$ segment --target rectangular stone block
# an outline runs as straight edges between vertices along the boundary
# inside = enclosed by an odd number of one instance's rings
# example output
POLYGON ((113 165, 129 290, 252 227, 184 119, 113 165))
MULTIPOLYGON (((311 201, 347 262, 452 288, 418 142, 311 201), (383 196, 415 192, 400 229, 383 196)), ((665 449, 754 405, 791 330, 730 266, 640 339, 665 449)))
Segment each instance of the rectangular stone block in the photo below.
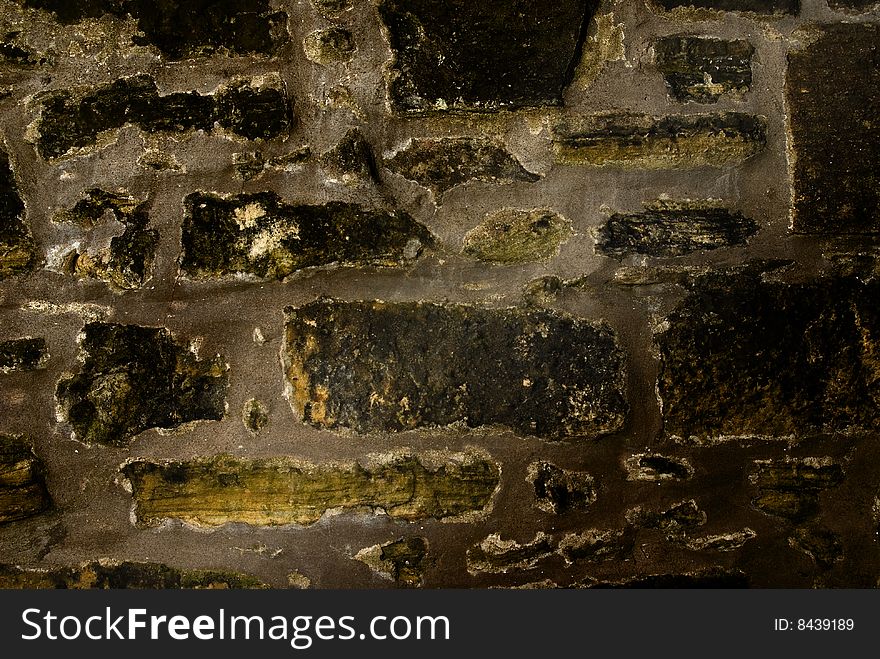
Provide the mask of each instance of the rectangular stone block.
POLYGON ((469 427, 499 425, 523 434, 546 438, 593 437, 621 429, 628 408, 624 396, 624 358, 613 331, 604 325, 545 310, 493 309, 426 303, 343 302, 322 300, 288 312, 283 353, 288 399, 297 418, 319 428, 349 428, 360 433, 389 432, 460 424, 469 427))
POLYGON ((749 42, 742 40, 729 41, 718 39, 678 35, 660 38, 654 45, 656 64, 665 79, 671 95, 675 100, 703 103, 714 103, 724 94, 732 92, 743 93, 749 90, 752 78, 751 63, 754 48, 749 42))

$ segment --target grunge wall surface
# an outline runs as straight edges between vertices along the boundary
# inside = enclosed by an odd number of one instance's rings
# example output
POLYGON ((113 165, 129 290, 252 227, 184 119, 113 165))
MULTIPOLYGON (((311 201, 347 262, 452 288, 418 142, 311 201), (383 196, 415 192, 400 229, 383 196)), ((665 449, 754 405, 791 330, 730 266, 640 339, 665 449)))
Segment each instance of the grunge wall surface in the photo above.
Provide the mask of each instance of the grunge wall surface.
POLYGON ((0 587, 872 587, 880 576, 880 251, 880 6, 859 0, 204 0, 0 0, 0 587))

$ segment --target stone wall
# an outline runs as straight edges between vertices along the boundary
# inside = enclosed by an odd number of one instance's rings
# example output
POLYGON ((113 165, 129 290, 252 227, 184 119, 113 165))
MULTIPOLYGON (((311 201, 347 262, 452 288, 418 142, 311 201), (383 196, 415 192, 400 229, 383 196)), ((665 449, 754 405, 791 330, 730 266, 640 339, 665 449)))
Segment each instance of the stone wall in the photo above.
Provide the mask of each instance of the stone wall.
POLYGON ((880 6, 859 0, 207 0, 0 0, 0 587, 869 587, 880 578, 880 278, 880 6))

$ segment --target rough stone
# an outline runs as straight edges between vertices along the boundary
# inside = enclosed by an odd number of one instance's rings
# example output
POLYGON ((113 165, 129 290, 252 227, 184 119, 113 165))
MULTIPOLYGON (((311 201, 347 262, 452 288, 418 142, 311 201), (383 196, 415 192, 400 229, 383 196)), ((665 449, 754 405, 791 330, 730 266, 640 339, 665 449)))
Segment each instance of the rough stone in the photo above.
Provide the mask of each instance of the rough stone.
POLYGON ((197 130, 211 133, 216 123, 234 134, 250 140, 276 138, 287 130, 292 120, 290 107, 280 82, 271 76, 261 87, 247 81, 236 81, 210 95, 201 95, 195 92, 160 95, 155 80, 148 75, 138 75, 86 90, 65 90, 49 92, 41 100, 41 114, 35 125, 37 150, 44 159, 54 159, 98 143, 99 138, 128 124, 134 125, 149 133, 167 132, 180 133, 197 130))
POLYGON ((354 0, 311 0, 314 7, 324 14, 333 17, 351 9, 353 5, 354 0))
POLYGON ((740 213, 721 208, 692 202, 680 203, 659 202, 649 206, 645 212, 630 214, 614 214, 597 233, 596 251, 611 256, 620 257, 634 253, 660 257, 672 257, 685 255, 697 251, 744 245, 747 239, 758 231, 757 224, 740 213))
POLYGON ((424 303, 347 302, 322 300, 296 309, 288 307, 283 353, 288 399, 297 418, 319 428, 349 428, 359 433, 384 432, 462 424, 472 428, 497 424, 521 433, 551 439, 608 434, 621 428, 626 414, 623 355, 610 328, 548 310, 494 310, 467 306, 424 303))
POLYGON ((756 460, 756 471, 749 477, 758 490, 758 496, 752 500, 752 505, 766 514, 784 518, 796 523, 805 521, 817 515, 819 511, 819 495, 825 490, 839 485, 845 476, 842 467, 826 458, 790 458, 779 460, 756 460))
POLYGON ((735 112, 657 117, 637 113, 608 112, 560 122, 554 129, 554 145, 557 163, 568 164, 654 169, 708 167, 718 168, 741 163, 763 150, 766 143, 766 120, 757 116, 735 112))
POLYGON ((191 349, 175 340, 165 328, 93 322, 84 326, 80 347, 80 366, 77 374, 61 377, 56 392, 60 418, 71 424, 76 439, 89 444, 125 445, 138 433, 151 428, 171 429, 195 420, 218 420, 223 417, 228 379, 227 368, 221 356, 200 360, 191 349))
POLYGON ((659 7, 666 10, 671 10, 679 8, 686 8, 705 9, 719 11, 746 12, 760 14, 797 14, 800 9, 800 0, 651 0, 659 7))
POLYGON ((338 263, 389 266, 401 266, 417 258, 424 247, 431 247, 434 242, 429 230, 406 213, 370 209, 346 202, 331 202, 321 205, 290 205, 273 192, 240 195, 227 199, 211 194, 195 193, 186 197, 183 229, 181 271, 193 278, 204 278, 237 273, 245 273, 271 279, 281 279, 301 269, 338 263))
POLYGON ((455 187, 475 180, 487 183, 502 184, 518 181, 531 182, 539 181, 541 177, 526 170, 515 157, 508 152, 504 146, 488 139, 459 137, 461 138, 412 139, 408 145, 383 163, 391 171, 430 189, 438 200, 445 192, 455 187))
POLYGON ((557 543, 552 537, 540 531, 532 541, 522 544, 512 540, 503 540, 499 534, 492 534, 467 551, 467 558, 468 570, 471 574, 484 573, 505 573, 512 570, 533 568, 540 562, 555 554, 557 550, 557 543))
POLYGON ((849 278, 827 277, 794 284, 765 280, 758 269, 746 267, 712 273, 695 279, 690 296, 668 318, 668 329, 655 336, 661 359, 658 387, 662 405, 665 434, 702 441, 745 436, 774 437, 801 437, 817 432, 836 432, 859 428, 876 429, 880 420, 876 388, 880 372, 880 312, 877 304, 880 282, 849 278))
POLYGON ((312 155, 310 147, 304 146, 292 152, 279 156, 266 159, 260 150, 233 154, 233 164, 239 177, 246 181, 255 178, 267 170, 279 170, 290 171, 306 162, 312 155))
POLYGON ((43 367, 49 356, 45 338, 27 338, 15 339, 0 342, 0 373, 7 373, 15 371, 29 371, 43 367))
POLYGON ((129 15, 138 20, 138 27, 143 36, 134 37, 135 44, 154 46, 169 59, 181 59, 206 56, 215 53, 273 55, 288 39, 286 25, 288 17, 286 13, 272 10, 270 0, 164 0, 158 3, 154 0, 18 0, 26 6, 53 12, 59 21, 68 24, 109 15, 121 18, 129 15))
POLYGON ((245 403, 242 412, 242 420, 246 428, 253 433, 258 433, 269 424, 268 408, 260 401, 252 398, 245 403))
POLYGON ((148 202, 141 202, 126 194, 109 192, 96 188, 87 191, 82 199, 71 209, 63 212, 56 217, 56 222, 69 222, 88 230, 104 223, 108 215, 126 227, 122 235, 112 237, 108 248, 100 249, 97 253, 81 252, 74 249, 65 255, 63 269, 81 277, 96 278, 107 282, 122 290, 130 290, 140 288, 148 277, 159 241, 159 231, 149 228, 148 202))
POLYGON ((589 473, 566 470, 547 462, 536 462, 529 465, 527 481, 533 484, 537 506, 543 511, 559 514, 565 513, 570 511, 585 510, 597 499, 597 487, 594 479, 589 473))
POLYGON ((632 557, 635 535, 633 528, 627 528, 622 530, 606 530, 590 529, 581 533, 568 534, 559 542, 559 552, 569 564, 580 562, 624 561, 632 557))
POLYGON ((636 578, 615 583, 611 582, 603 582, 587 585, 588 588, 663 589, 698 588, 748 588, 750 584, 747 576, 739 571, 728 571, 718 568, 714 568, 693 573, 652 575, 636 578))
POLYGON ((32 68, 48 62, 48 58, 40 55, 19 40, 21 32, 15 31, 5 34, 0 40, 0 63, 5 63, 20 67, 32 68))
POLYGON ((315 523, 327 512, 341 509, 359 511, 383 511, 392 518, 404 520, 453 518, 483 512, 491 502, 501 477, 499 467, 482 456, 469 453, 447 455, 444 459, 427 461, 411 455, 385 458, 370 466, 353 463, 312 464, 286 457, 251 459, 220 456, 189 461, 159 463, 142 460, 130 461, 121 468, 131 487, 134 499, 134 517, 140 527, 156 526, 168 519, 178 519, 196 526, 215 527, 232 521, 260 526, 315 523))
POLYGON ((378 173, 377 164, 371 147, 359 129, 353 127, 345 135, 339 143, 321 157, 321 165, 329 174, 347 184, 363 180, 378 180, 378 173))
POLYGON ((708 535, 700 537, 684 537, 683 544, 693 551, 712 551, 725 552, 734 551, 740 548, 747 542, 758 536, 751 528, 745 528, 741 531, 737 531, 727 533, 708 535))
POLYGON ((103 559, 85 563, 75 567, 39 568, 24 568, 7 564, 0 564, 0 589, 69 589, 73 590, 88 589, 264 589, 269 587, 252 576, 225 571, 183 570, 156 563, 144 563, 103 559))
POLYGON ((390 104, 399 113, 420 113, 449 110, 483 110, 561 105, 563 92, 573 77, 574 69, 579 60, 586 27, 598 4, 592 0, 563 0, 553 3, 512 3, 502 0, 467 2, 460 0, 381 0, 378 11, 385 24, 393 56, 389 87, 390 104))
POLYGON ((31 517, 45 511, 51 507, 52 501, 46 487, 44 475, 45 468, 42 462, 34 453, 30 445, 22 438, 0 433, 0 523, 6 523, 31 517))
POLYGON ((665 510, 655 511, 644 510, 639 507, 628 511, 627 518, 630 524, 640 528, 655 529, 664 532, 669 538, 677 538, 682 536, 685 532, 701 526, 706 523, 706 516, 694 500, 680 502, 665 510))
POLYGON ((687 459, 655 454, 636 454, 626 459, 625 466, 629 481, 656 481, 685 480, 690 478, 693 474, 694 470, 687 459))
POLYGON ((303 39, 303 48, 307 59, 318 64, 327 65, 351 60, 356 50, 354 37, 350 31, 339 27, 332 27, 312 32, 303 39))
POLYGON ((426 539, 421 537, 411 537, 367 548, 358 552, 355 558, 365 563, 385 577, 395 582, 398 586, 408 588, 420 587, 423 582, 423 575, 427 562, 428 543, 426 539))
POLYGON ((818 567, 824 570, 828 570, 837 562, 844 559, 844 550, 841 536, 829 530, 817 527, 809 526, 795 529, 793 535, 789 540, 791 545, 809 555, 816 563, 818 567))
POLYGON ((817 38, 803 50, 790 52, 786 88, 793 166, 794 203, 792 225, 796 233, 880 233, 880 176, 876 164, 880 158, 880 24, 841 23, 823 27, 817 38))
POLYGON ((521 210, 513 209, 503 209, 488 215, 482 224, 468 232, 464 239, 463 253, 483 261, 504 264, 524 263, 547 259, 557 254, 560 245, 567 241, 571 234, 571 223, 550 209, 521 210))
POLYGON ((7 152, 0 150, 0 279, 30 271, 35 266, 37 259, 33 238, 25 220, 25 205, 20 195, 7 152))
POLYGON ((659 39, 654 45, 656 65, 663 75, 672 97, 678 101, 692 101, 700 103, 715 103, 724 94, 732 92, 742 94, 750 89, 752 79, 751 60, 755 48, 748 42, 743 40, 730 41, 710 38, 676 35, 659 39))
POLYGON ((839 10, 846 10, 867 11, 878 5, 878 0, 829 0, 829 5, 832 9, 839 10))

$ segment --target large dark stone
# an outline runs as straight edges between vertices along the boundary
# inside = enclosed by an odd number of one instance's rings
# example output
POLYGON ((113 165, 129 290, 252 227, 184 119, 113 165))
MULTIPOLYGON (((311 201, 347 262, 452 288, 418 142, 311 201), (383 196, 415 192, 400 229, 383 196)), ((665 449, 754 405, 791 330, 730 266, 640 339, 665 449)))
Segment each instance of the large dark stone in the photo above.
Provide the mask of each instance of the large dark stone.
POLYGON ((218 420, 223 417, 228 376, 222 357, 200 360, 188 347, 176 341, 166 329, 96 322, 85 325, 81 346, 81 366, 76 374, 63 377, 58 383, 56 397, 63 415, 73 428, 76 438, 84 442, 123 446, 138 433, 151 428, 175 428, 186 422, 201 420, 218 420))
POLYGON ((36 262, 36 252, 32 236, 25 220, 25 206, 18 189, 8 156, 4 151, 0 150, 0 279, 32 270, 36 262))
POLYGON ((270 0, 144 0, 18 0, 25 5, 50 11, 63 23, 74 23, 87 18, 99 18, 106 14, 122 18, 129 15, 138 20, 138 27, 144 36, 135 39, 136 43, 154 46, 166 56, 173 59, 203 56, 224 50, 232 54, 273 54, 289 39, 286 29, 287 13, 270 9, 270 0))
POLYGON ((721 208, 701 207, 685 205, 666 204, 653 207, 641 213, 631 214, 614 214, 598 232, 596 249, 601 253, 619 257, 634 253, 662 257, 669 257, 685 255, 693 252, 745 244, 747 238, 757 232, 757 224, 740 213, 721 208))
POLYGON ((361 433, 395 431, 460 423, 470 427, 501 425, 524 434, 554 439, 607 434, 621 429, 628 408, 624 396, 624 359, 614 334, 607 326, 544 310, 497 310, 442 304, 320 301, 287 312, 284 359, 290 404, 299 419, 320 428, 347 427, 361 433))
POLYGON ((417 257, 424 247, 434 244, 429 230, 405 213, 368 209, 352 203, 332 202, 322 205, 287 205, 273 192, 240 195, 229 199, 197 192, 187 197, 183 233, 182 270, 189 276, 198 278, 237 273, 247 273, 267 278, 282 279, 297 270, 334 263, 352 264, 401 265, 417 257))
POLYGON ((12 371, 25 371, 37 369, 43 364, 48 357, 46 342, 44 338, 23 338, 0 342, 0 374, 12 371))
POLYGON ((765 280, 757 267, 708 274, 692 283, 692 292, 668 319, 668 328, 656 337, 661 357, 658 390, 663 403, 664 429, 668 435, 706 439, 728 436, 800 436, 820 432, 839 432, 851 429, 878 429, 878 384, 880 377, 880 282, 850 277, 832 277, 792 284, 765 280))
POLYGON ((751 61, 755 49, 749 42, 742 40, 729 41, 702 37, 682 36, 670 36, 659 39, 654 45, 657 66, 664 76, 672 97, 679 101, 693 101, 701 103, 714 103, 724 94, 730 92, 744 93, 750 89, 752 77, 751 61))
POLYGON ((593 0, 560 0, 551 3, 522 0, 383 0, 378 9, 386 27, 394 56, 389 92, 393 108, 400 113, 421 113, 446 110, 491 110, 562 104, 562 92, 570 81, 579 58, 586 27, 598 3, 593 0))
POLYGON ((802 233, 880 233, 880 169, 876 166, 880 158, 880 25, 841 23, 822 27, 819 37, 803 50, 790 53, 786 95, 790 116, 791 146, 793 150, 794 186, 793 230, 802 233))
POLYGON ((180 133, 195 130, 211 132, 216 123, 233 133, 247 139, 271 139, 284 133, 290 125, 292 117, 289 104, 282 90, 272 85, 254 89, 249 82, 236 82, 218 91, 217 95, 201 95, 195 92, 160 95, 155 80, 146 74, 117 80, 80 94, 69 91, 54 91, 42 101, 42 109, 37 125, 37 148, 43 158, 58 158, 73 149, 94 145, 102 132, 117 130, 128 124, 134 125, 147 132, 167 132, 180 133))
POLYGON ((52 503, 45 484, 43 463, 35 455, 30 445, 20 438, 0 433, 0 523, 8 522, 26 518, 40 513, 48 509, 52 503))

